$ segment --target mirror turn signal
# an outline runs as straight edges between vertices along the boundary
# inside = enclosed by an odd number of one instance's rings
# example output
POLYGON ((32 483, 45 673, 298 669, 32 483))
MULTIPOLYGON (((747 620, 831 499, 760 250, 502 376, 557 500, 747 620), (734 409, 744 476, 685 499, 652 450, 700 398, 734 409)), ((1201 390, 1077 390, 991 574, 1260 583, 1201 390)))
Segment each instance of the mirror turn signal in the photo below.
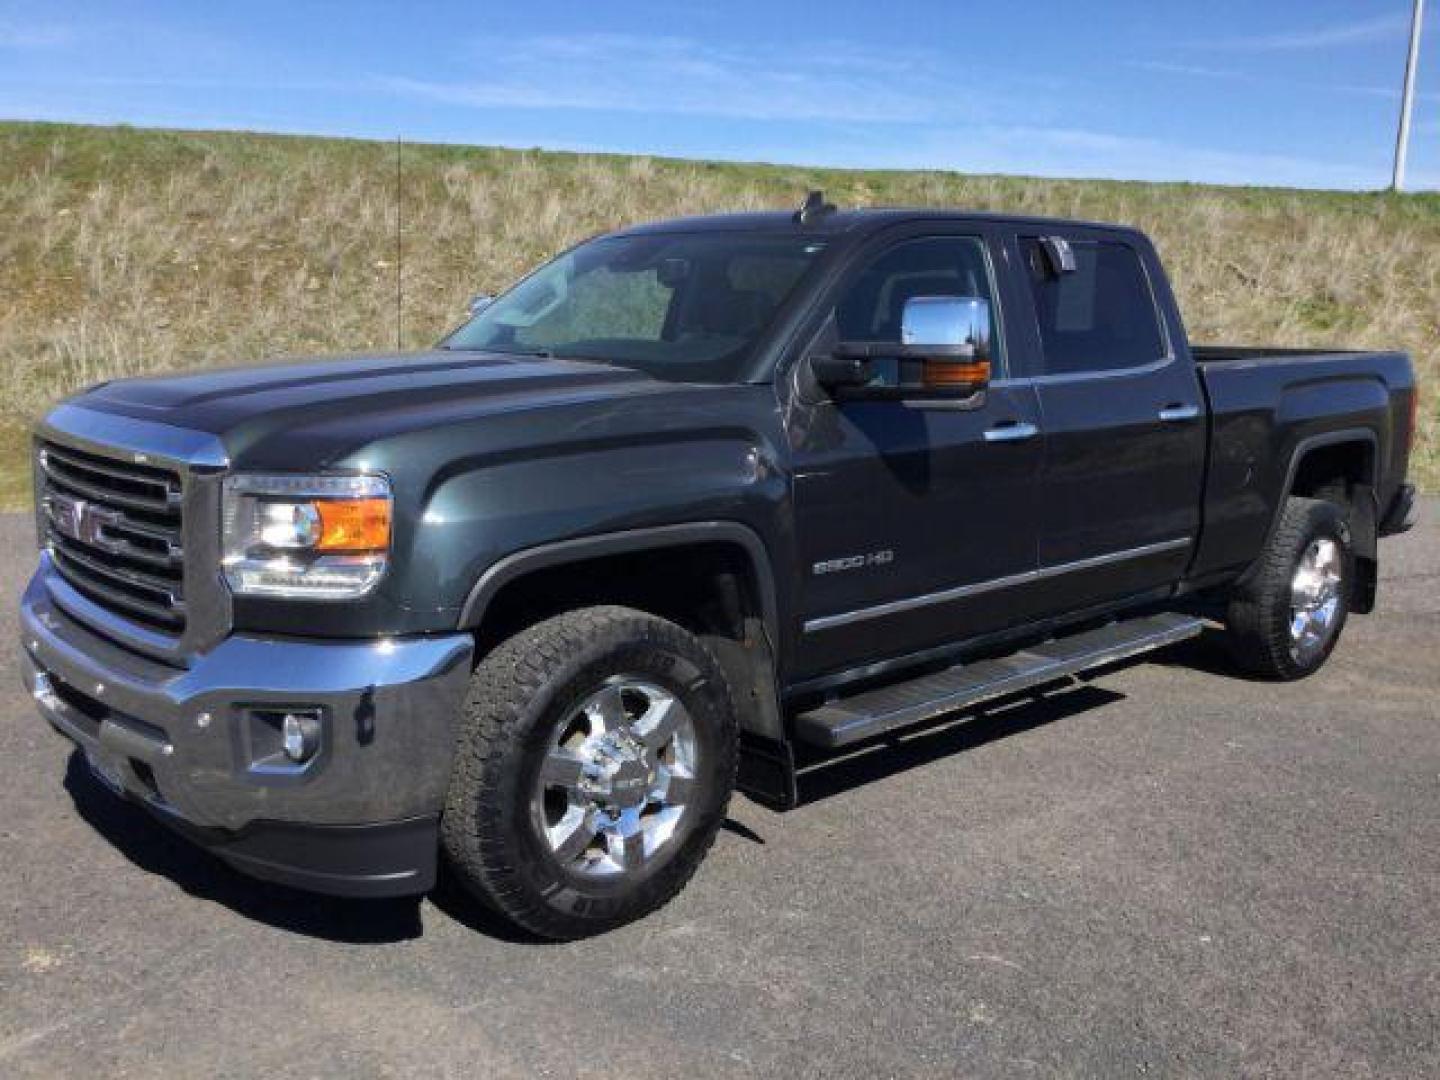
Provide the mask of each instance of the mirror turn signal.
POLYGON ((923 362, 923 384, 927 389, 944 390, 957 390, 978 389, 989 384, 992 366, 988 360, 976 360, 968 362, 931 358, 923 362))

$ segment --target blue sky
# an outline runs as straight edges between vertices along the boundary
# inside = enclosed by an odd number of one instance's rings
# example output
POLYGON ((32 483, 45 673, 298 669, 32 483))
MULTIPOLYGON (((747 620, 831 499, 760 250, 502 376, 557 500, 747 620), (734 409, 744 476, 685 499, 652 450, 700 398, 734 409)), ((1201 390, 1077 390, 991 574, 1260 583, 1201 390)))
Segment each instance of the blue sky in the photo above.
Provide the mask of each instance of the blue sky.
MULTIPOLYGON (((679 2, 371 3, 274 2, 17 3, 0 0, 0 117, 293 132, 848 166, 932 167, 981 172, 1366 188, 1388 185, 1411 0, 1253 0, 978 3, 937 0, 679 2)), ((1440 3, 1432 3, 1422 50, 1409 187, 1440 188, 1440 3)))

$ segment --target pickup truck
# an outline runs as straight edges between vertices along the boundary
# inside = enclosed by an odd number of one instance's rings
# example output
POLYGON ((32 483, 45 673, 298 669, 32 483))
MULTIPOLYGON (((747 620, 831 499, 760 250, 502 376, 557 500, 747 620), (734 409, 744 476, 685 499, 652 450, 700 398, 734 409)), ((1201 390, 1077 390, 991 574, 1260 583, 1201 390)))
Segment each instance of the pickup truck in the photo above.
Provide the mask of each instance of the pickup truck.
POLYGON ((433 350, 112 381, 59 404, 38 426, 33 447, 40 565, 23 597, 20 626, 29 689, 44 718, 79 748, 97 778, 244 872, 316 891, 355 896, 423 894, 444 865, 463 888, 536 937, 570 940, 653 912, 682 889, 713 842, 735 788, 777 810, 797 803, 797 774, 844 749, 1213 630, 1250 675, 1285 681, 1316 672, 1334 648, 1347 618, 1375 607, 1379 539, 1411 524, 1414 489, 1404 481, 1415 428, 1416 386, 1405 354, 1192 347, 1154 247, 1138 230, 1108 225, 940 210, 839 210, 813 195, 799 211, 708 216, 632 227, 578 244, 486 303, 433 350))

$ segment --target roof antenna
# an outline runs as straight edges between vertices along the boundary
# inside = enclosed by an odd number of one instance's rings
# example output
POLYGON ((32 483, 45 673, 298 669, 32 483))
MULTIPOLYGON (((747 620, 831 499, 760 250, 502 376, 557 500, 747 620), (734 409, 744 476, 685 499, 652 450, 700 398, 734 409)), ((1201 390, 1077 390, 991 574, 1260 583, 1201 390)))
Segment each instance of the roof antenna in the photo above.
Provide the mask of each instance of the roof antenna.
POLYGON ((829 214, 835 213, 837 209, 834 204, 825 202, 823 191, 819 190, 813 190, 808 193, 805 201, 793 216, 793 221, 797 224, 807 224, 814 220, 829 214))

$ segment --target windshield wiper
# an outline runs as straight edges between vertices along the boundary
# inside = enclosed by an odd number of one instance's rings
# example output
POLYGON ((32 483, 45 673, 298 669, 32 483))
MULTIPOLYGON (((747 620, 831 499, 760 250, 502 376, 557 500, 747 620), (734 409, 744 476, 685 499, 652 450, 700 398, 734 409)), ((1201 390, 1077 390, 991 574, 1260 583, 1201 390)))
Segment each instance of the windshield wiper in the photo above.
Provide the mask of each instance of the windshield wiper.
POLYGON ((439 347, 448 351, 474 352, 534 359, 566 361, 595 364, 605 366, 625 366, 615 359, 582 355, 562 354, 546 349, 520 349, 490 346, 458 346, 446 344, 439 347))
POLYGON ((438 347, 447 351, 486 353, 497 355, 544 359, 553 359, 557 358, 555 353, 542 349, 516 349, 492 346, 459 346, 448 344, 443 344, 438 347))

